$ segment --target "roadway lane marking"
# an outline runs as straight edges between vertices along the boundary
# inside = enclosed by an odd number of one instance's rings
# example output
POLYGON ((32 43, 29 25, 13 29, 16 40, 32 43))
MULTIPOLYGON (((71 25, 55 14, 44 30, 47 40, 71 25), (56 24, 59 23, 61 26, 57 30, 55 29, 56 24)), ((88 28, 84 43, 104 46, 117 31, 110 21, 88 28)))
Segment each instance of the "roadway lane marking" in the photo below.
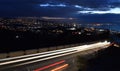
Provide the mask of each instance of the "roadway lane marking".
POLYGON ((66 61, 64 60, 57 62, 43 67, 33 70, 34 71, 41 71, 49 68, 63 63, 66 61))

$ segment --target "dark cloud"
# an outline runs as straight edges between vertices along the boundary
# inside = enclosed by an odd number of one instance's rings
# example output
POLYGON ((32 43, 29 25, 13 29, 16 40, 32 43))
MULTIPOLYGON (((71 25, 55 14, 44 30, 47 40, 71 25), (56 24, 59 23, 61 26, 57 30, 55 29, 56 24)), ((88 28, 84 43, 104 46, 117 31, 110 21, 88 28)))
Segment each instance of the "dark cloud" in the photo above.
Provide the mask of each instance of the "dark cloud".
POLYGON ((115 3, 111 3, 111 7, 114 7, 112 8, 116 7, 120 7, 120 2, 113 2, 115 3))
POLYGON ((80 18, 79 22, 86 23, 108 23, 119 24, 120 23, 119 19, 120 21, 120 14, 88 14, 84 15, 78 15, 79 20, 80 18))
POLYGON ((0 0, 0 14, 1 12, 0 16, 2 17, 3 16, 54 16, 58 17, 56 16, 69 17, 78 17, 76 16, 80 15, 82 14, 77 14, 77 11, 95 10, 102 11, 106 11, 111 9, 112 8, 120 7, 120 0, 0 0), (65 7, 40 7, 40 4, 45 4, 48 3, 55 6, 58 4, 64 4, 67 6, 65 7), (74 7, 76 5, 80 6, 83 8, 78 8, 74 7))

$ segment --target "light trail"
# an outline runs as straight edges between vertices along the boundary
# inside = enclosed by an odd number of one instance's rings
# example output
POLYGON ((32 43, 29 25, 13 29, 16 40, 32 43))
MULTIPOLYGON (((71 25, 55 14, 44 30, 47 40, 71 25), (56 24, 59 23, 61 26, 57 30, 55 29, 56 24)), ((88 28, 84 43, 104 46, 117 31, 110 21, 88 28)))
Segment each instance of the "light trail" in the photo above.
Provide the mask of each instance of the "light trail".
POLYGON ((19 64, 18 64, 14 66, 19 66, 29 64, 41 61, 47 60, 59 57, 72 54, 77 53, 75 51, 73 52, 71 52, 64 54, 53 56, 41 59, 33 60, 35 61, 26 62, 19 64))
POLYGON ((63 49, 51 51, 39 53, 27 55, 20 56, 8 58, 2 59, 0 59, 0 61, 3 61, 12 60, 24 58, 36 56, 46 54, 58 52, 67 50, 71 50, 71 48, 67 49, 63 49))
POLYGON ((42 67, 34 70, 32 71, 41 71, 49 68, 63 63, 66 61, 64 60, 57 62, 49 65, 47 66, 42 67))
POLYGON ((71 49, 73 50, 68 50, 60 52, 59 52, 48 54, 38 56, 27 58, 16 60, 4 62, 0 63, 0 65, 4 65, 14 63, 26 61, 39 58, 50 56, 60 54, 68 52, 71 52, 75 50, 76 49, 71 49))
POLYGON ((3 62, 1 59, 0 66, 5 65, 16 63, 19 63, 13 66, 16 66, 23 65, 37 62, 46 60, 54 58, 63 56, 76 53, 87 50, 98 48, 104 48, 108 46, 109 44, 110 46, 110 42, 104 41, 106 42, 100 42, 88 45, 85 45, 73 47, 63 49, 57 50, 46 52, 35 54, 27 55, 22 57, 22 56, 14 58, 7 59, 3 59, 3 62), (17 60, 14 60, 15 59, 17 60))
POLYGON ((51 70, 52 71, 59 71, 69 66, 67 65, 69 64, 65 64, 61 66, 51 70))

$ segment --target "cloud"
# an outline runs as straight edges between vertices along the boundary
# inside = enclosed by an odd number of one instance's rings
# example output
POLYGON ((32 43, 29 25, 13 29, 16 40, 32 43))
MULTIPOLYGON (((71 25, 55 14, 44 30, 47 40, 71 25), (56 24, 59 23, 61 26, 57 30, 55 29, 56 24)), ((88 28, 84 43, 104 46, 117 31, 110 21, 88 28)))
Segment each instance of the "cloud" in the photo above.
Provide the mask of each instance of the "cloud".
POLYGON ((40 4, 40 7, 66 7, 66 5, 64 4, 51 4, 47 3, 45 4, 40 4))
POLYGON ((0 14, 1 12, 0 16, 11 16, 9 15, 14 16, 12 15, 19 16, 65 16, 63 17, 70 16, 68 17, 72 16, 77 17, 78 13, 80 14, 81 12, 84 13, 86 12, 88 14, 98 14, 102 13, 100 14, 111 13, 115 13, 119 14, 120 10, 119 12, 120 4, 120 0, 0 0, 0 14))
POLYGON ((42 19, 53 20, 72 20, 77 18, 70 18, 58 17, 41 17, 42 19))
POLYGON ((82 6, 76 5, 73 7, 80 8, 84 8, 82 6))
POLYGON ((78 5, 74 5, 74 7, 79 9, 89 11, 94 9, 86 7, 85 7, 78 5))
POLYGON ((80 14, 79 16, 78 14, 79 22, 80 23, 84 23, 82 24, 86 23, 90 23, 88 24, 93 23, 110 23, 114 24, 118 23, 119 25, 120 22, 118 22, 120 19, 120 14, 80 14))
POLYGON ((78 13, 89 14, 106 14, 110 13, 115 14, 120 14, 120 8, 111 8, 110 10, 106 11, 97 11, 99 10, 95 11, 96 10, 90 11, 78 11, 78 13))

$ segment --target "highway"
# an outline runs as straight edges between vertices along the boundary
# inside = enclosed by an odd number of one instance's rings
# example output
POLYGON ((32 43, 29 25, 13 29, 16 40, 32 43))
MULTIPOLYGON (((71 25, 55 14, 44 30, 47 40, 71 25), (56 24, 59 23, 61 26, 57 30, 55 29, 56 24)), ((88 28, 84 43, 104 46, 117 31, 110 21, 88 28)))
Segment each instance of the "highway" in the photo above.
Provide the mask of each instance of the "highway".
MULTIPOLYGON (((50 68, 48 71, 51 69, 51 71, 58 71, 65 68, 69 66, 69 64, 64 62, 68 62, 67 61, 63 59, 64 60, 60 59, 61 57, 69 55, 74 54, 88 50, 99 48, 107 48, 110 44, 110 42, 104 41, 105 42, 100 42, 88 45, 85 45, 73 47, 62 49, 56 50, 45 52, 35 54, 27 55, 16 57, 8 58, 4 59, 0 59, 0 71, 7 71, 9 70, 7 69, 18 68, 21 66, 28 65, 34 64, 33 63, 43 62, 43 64, 41 63, 40 67, 41 66, 44 65, 42 68, 36 68, 38 67, 33 68, 31 68, 33 69, 28 71, 34 71, 32 70, 37 71, 41 71, 45 69, 50 68), (53 61, 53 64, 45 63, 46 60, 46 62, 50 60, 50 59, 54 59, 53 60, 57 58, 60 58, 56 60, 58 61, 53 61), (53 68, 52 69, 49 67, 53 67, 53 68), (57 66, 57 67, 55 67, 53 66, 57 66), (46 64, 47 64, 49 65, 45 65, 46 64), (60 65, 58 66, 56 65, 60 65)), ((14 70, 10 70, 8 71, 13 71, 14 70)))

